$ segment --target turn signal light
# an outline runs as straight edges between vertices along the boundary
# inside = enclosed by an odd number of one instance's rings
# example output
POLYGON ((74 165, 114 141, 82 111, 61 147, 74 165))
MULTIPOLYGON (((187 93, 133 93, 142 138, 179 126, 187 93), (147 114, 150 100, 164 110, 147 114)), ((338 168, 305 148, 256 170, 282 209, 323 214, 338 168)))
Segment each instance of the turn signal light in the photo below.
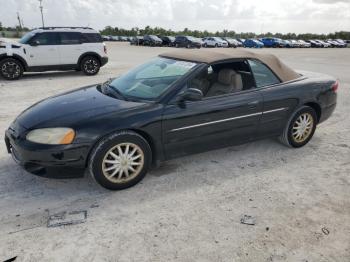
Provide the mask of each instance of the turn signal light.
POLYGON ((337 92, 339 85, 338 79, 331 87, 331 88, 333 92, 337 92))
POLYGON ((73 130, 69 130, 71 131, 68 131, 62 139, 61 138, 60 144, 70 144, 73 140, 75 136, 75 132, 73 130))

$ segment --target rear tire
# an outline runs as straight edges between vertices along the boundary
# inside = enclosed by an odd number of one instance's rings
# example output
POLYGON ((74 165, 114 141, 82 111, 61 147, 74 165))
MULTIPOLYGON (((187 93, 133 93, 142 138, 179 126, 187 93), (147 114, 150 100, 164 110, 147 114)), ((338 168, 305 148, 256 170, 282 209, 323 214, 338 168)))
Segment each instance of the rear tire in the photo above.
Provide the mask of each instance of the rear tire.
POLYGON ((293 114, 287 123, 282 135, 278 138, 282 143, 289 147, 298 148, 303 146, 307 144, 311 139, 316 129, 317 123, 317 117, 316 113, 314 109, 308 106, 302 106, 293 114))
POLYGON ((12 58, 6 58, 0 61, 0 73, 3 78, 9 80, 16 80, 20 78, 23 74, 24 69, 23 68, 22 64, 16 59, 12 58))
POLYGON ((81 70, 84 74, 89 76, 94 75, 95 75, 99 72, 100 68, 100 63, 99 59, 93 56, 87 56, 83 58, 81 62, 81 70))
POLYGON ((119 190, 128 188, 135 185, 143 179, 147 172, 151 164, 152 158, 152 151, 147 141, 143 137, 136 133, 131 131, 120 131, 101 140, 92 151, 89 163, 89 170, 94 179, 102 186, 111 190, 119 190))

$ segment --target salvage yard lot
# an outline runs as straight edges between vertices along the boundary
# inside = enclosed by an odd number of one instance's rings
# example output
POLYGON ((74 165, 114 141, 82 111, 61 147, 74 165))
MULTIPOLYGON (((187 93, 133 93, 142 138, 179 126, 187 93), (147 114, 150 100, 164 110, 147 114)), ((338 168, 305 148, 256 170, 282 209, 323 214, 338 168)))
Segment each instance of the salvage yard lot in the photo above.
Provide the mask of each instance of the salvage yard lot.
MULTIPOLYGON (((88 174, 83 179, 59 180, 42 178, 31 175, 20 169, 6 152, 4 141, 1 142, 0 159, 0 262, 18 255, 18 261, 208 261, 350 261, 350 255, 350 48, 342 49, 275 49, 253 50, 257 52, 270 52, 295 69, 315 71, 332 75, 339 79, 338 104, 335 112, 331 118, 317 128, 315 135, 308 145, 299 149, 289 149, 272 139, 260 141, 182 158, 163 163, 161 167, 149 173, 141 183, 127 190, 116 192, 107 191, 94 182, 88 174), (81 211, 87 210, 87 218, 82 223, 67 226, 47 227, 48 217, 56 213, 81 211), (241 224, 240 220, 244 215, 253 216, 256 220, 254 225, 241 224)), ((120 74, 169 48, 131 46, 127 43, 107 42, 109 62, 96 76, 88 77, 78 72, 65 72, 26 74, 21 80, 11 82, 0 79, 0 132, 3 134, 14 118, 24 109, 43 98, 86 85, 100 82, 120 74)))

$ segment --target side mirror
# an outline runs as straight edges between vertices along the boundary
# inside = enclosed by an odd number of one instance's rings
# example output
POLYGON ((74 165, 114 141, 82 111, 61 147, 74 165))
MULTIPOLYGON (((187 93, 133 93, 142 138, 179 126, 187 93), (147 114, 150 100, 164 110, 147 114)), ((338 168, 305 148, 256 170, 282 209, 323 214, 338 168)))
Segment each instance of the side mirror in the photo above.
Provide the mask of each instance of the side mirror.
POLYGON ((33 46, 37 46, 41 43, 40 42, 36 40, 29 43, 31 44, 29 45, 33 46))
POLYGON ((189 101, 198 101, 203 99, 203 95, 202 91, 196 88, 188 88, 185 92, 180 95, 178 99, 178 102, 189 101))

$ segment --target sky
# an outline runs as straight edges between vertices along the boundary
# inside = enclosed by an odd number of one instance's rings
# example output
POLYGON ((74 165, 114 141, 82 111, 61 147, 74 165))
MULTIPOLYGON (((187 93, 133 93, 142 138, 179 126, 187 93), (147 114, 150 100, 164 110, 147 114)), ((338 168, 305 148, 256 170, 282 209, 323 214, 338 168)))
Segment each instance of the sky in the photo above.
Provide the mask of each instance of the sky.
MULTIPOLYGON (((129 29, 133 27, 143 28, 147 25, 161 27, 174 30, 181 30, 186 27, 190 29, 207 30, 213 32, 225 29, 240 32, 253 32, 258 33, 267 32, 322 33, 327 33, 344 30, 350 32, 350 0, 212 0, 43 0, 45 26, 89 26, 99 30, 108 25, 129 29)), ((25 26, 30 28, 42 26, 38 0, 0 0, 0 20, 3 26, 13 26, 18 25, 17 12, 19 12, 25 26)))

